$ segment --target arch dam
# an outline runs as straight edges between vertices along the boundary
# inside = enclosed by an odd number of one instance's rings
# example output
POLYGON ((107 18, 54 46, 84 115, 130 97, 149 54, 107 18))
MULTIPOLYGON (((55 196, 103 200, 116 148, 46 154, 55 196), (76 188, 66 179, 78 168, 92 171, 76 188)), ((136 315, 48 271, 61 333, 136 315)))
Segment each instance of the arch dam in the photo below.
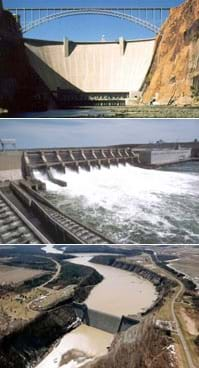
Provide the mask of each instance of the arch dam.
POLYGON ((60 108, 65 108, 69 106, 92 105, 128 105, 140 99, 143 86, 154 56, 156 43, 156 36, 160 31, 162 25, 169 13, 170 8, 149 8, 32 8, 9 9, 17 18, 20 22, 23 35, 42 24, 58 20, 65 17, 81 15, 96 15, 113 17, 121 19, 132 23, 148 29, 152 32, 152 38, 136 40, 126 40, 122 37, 117 41, 85 42, 76 42, 66 39, 62 42, 50 41, 24 38, 24 41, 29 61, 32 67, 48 89, 51 100, 60 108))
POLYGON ((154 53, 155 43, 154 39, 135 41, 126 41, 122 38, 117 42, 74 42, 66 40, 63 42, 56 42, 25 39, 25 44, 30 64, 46 85, 60 107, 65 107, 72 105, 123 105, 129 102, 129 99, 139 98, 141 89, 150 66, 154 53))
POLYGON ((84 303, 79 303, 73 302, 73 307, 75 311, 76 315, 82 322, 83 323, 87 325, 104 331, 113 334, 115 334, 119 332, 124 331, 133 326, 139 323, 140 321, 137 316, 122 316, 120 317, 112 315, 99 311, 88 308, 86 304, 84 303))

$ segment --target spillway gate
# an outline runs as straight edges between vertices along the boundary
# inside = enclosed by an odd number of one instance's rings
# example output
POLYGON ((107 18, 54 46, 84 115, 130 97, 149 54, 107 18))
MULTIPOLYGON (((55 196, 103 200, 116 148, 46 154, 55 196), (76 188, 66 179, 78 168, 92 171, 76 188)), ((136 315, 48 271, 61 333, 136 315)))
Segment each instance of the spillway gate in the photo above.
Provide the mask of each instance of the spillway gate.
POLYGON ((47 173, 49 178, 52 182, 52 174, 49 176, 48 170, 53 167, 64 172, 66 168, 77 171, 81 168, 90 171, 91 167, 96 167, 100 168, 102 166, 109 167, 112 165, 124 164, 128 163, 133 165, 134 164, 139 164, 139 154, 134 152, 131 147, 116 147, 118 148, 112 147, 106 147, 102 148, 94 148, 72 149, 62 149, 33 150, 24 151, 23 160, 23 165, 25 173, 25 177, 32 176, 33 170, 45 170, 47 173))

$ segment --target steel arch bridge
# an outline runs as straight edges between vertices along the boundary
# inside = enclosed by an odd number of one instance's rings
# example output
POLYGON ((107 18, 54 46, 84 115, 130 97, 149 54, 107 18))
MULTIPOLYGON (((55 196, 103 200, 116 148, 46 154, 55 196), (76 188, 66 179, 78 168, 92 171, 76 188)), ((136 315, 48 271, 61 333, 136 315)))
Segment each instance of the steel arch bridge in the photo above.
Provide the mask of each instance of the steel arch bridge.
POLYGON ((94 15, 109 16, 117 18, 128 21, 135 24, 139 25, 151 31, 156 34, 159 32, 162 24, 168 16, 170 8, 153 7, 139 8, 100 8, 82 7, 68 8, 13 8, 7 9, 11 12, 18 18, 21 26, 22 33, 25 33, 45 23, 62 18, 71 16, 84 15, 94 15))

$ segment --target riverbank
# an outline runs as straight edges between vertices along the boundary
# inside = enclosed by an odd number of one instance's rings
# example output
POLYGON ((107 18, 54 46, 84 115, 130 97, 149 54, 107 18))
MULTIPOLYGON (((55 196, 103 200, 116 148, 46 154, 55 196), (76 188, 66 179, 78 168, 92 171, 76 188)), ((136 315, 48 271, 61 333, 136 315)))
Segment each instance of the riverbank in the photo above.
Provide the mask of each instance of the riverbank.
POLYGON ((51 110, 34 112, 30 112, 14 113, 0 115, 0 117, 7 118, 66 118, 64 117, 71 118, 124 118, 177 118, 198 118, 199 114, 199 105, 191 106, 158 106, 138 105, 133 106, 102 106, 71 108, 63 110, 64 109, 58 110, 59 109, 51 110))
POLYGON ((28 269, 31 267, 37 270, 44 269, 52 274, 44 284, 43 276, 37 279, 37 282, 31 278, 15 285, 13 282, 9 285, 1 285, 0 290, 1 311, 0 316, 1 327, 0 332, 0 364, 1 368, 11 368, 17 364, 17 368, 25 368, 36 364, 57 344, 61 337, 79 325, 75 311, 72 305, 73 300, 80 301, 85 299, 94 285, 102 280, 102 276, 97 271, 90 267, 81 266, 66 262, 70 256, 53 253, 47 257, 39 247, 31 246, 29 250, 25 246, 17 248, 9 247, 1 249, 1 263, 11 268, 14 264, 17 268, 16 272, 20 272, 22 266, 28 269), (65 283, 75 286, 75 292, 65 297, 66 286, 65 283), (57 296, 60 289, 61 298, 57 296), (23 253, 23 258, 18 255, 23 253), (54 295, 54 302, 51 301, 54 295), (45 307, 43 305, 45 299, 45 307))
POLYGON ((112 267, 121 269, 137 275, 153 284, 157 292, 156 297, 148 308, 144 309, 141 314, 145 315, 152 311, 163 303, 163 299, 174 286, 175 288, 175 283, 168 279, 149 269, 142 266, 137 263, 133 263, 133 260, 129 261, 128 258, 117 257, 110 255, 97 255, 91 259, 91 263, 96 263, 102 265, 107 265, 112 267))

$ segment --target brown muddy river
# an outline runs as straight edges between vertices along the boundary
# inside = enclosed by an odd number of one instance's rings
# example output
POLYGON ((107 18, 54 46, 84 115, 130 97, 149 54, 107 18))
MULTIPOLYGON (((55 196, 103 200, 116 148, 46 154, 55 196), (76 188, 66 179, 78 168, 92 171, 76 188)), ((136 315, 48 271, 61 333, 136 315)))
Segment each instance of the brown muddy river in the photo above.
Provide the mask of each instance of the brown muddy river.
POLYGON ((150 306, 157 296, 155 288, 152 283, 130 272, 112 267, 91 263, 88 261, 95 255, 93 254, 88 255, 83 254, 71 260, 71 262, 95 268, 104 278, 102 282, 95 286, 85 302, 89 308, 93 309, 113 315, 121 317, 123 315, 128 315, 140 313, 150 306))
MULTIPOLYGON (((95 286, 88 297, 85 301, 88 307, 96 310, 117 316, 139 313, 150 306, 157 296, 155 288, 150 282, 139 277, 129 272, 108 266, 91 263, 88 261, 96 254, 76 254, 76 258, 71 260, 71 262, 95 268, 104 278, 102 282, 95 286)), ((78 368, 82 367, 88 362, 98 356, 106 354, 107 350, 113 339, 113 335, 98 329, 84 325, 80 325, 79 327, 64 336, 59 343, 36 368, 78 368), (62 360, 64 355, 65 361, 62 360)), ((45 251, 49 251, 48 246, 45 251)))

